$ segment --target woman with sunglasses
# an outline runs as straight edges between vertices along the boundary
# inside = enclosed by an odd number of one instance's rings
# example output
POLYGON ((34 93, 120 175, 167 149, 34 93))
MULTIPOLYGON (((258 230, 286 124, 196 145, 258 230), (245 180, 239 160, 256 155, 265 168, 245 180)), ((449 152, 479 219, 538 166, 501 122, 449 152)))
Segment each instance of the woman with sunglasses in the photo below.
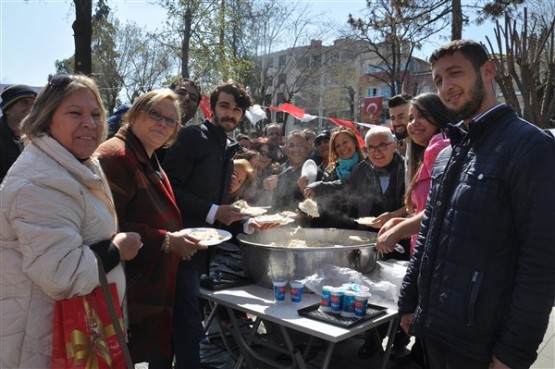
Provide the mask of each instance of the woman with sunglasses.
POLYGON ((140 235, 134 232, 117 233, 116 215, 108 183, 97 159, 91 156, 107 134, 106 115, 96 83, 90 78, 80 75, 58 75, 51 78, 47 86, 39 93, 29 114, 21 123, 21 131, 26 145, 22 153, 11 168, 4 180, 0 194, 1 215, 0 220, 0 304, 1 318, 0 341, 0 368, 51 368, 54 301, 87 294, 100 284, 95 250, 108 274, 108 281, 117 283, 119 299, 125 295, 125 280, 119 260, 131 260, 136 256, 141 244, 140 235))
POLYGON ((171 185, 156 156, 156 150, 161 147, 169 147, 174 141, 181 124, 179 100, 176 94, 167 88, 146 92, 136 100, 123 119, 123 124, 114 137, 100 145, 96 154, 106 174, 113 193, 120 229, 137 232, 141 235, 144 245, 135 259, 126 264, 128 313, 130 324, 129 348, 134 362, 149 362, 149 368, 171 368, 173 359, 172 344, 172 323, 177 269, 182 258, 188 260, 200 249, 207 249, 194 238, 183 233, 181 214, 176 204, 171 185))
POLYGON ((271 188, 267 188, 264 183, 265 179, 266 179, 277 173, 277 169, 279 169, 279 164, 274 160, 277 156, 278 148, 265 137, 261 137, 252 141, 252 148, 259 153, 257 164, 255 168, 255 176, 253 180, 253 189, 249 191, 250 195, 248 201, 249 205, 266 206, 271 205, 271 188))

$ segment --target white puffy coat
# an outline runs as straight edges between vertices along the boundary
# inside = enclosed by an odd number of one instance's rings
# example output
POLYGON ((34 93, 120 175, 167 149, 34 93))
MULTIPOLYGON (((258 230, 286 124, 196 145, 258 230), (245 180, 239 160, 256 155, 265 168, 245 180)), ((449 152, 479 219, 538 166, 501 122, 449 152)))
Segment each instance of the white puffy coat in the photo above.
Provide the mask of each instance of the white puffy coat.
MULTIPOLYGON (((49 135, 37 139, 28 145, 8 173, 0 189, 0 368, 51 368, 51 342, 54 301, 89 293, 99 284, 96 258, 88 245, 110 238, 115 233, 115 221, 110 192, 98 161, 92 158, 82 163, 49 135)), ((119 288, 125 285, 124 279, 119 288)))

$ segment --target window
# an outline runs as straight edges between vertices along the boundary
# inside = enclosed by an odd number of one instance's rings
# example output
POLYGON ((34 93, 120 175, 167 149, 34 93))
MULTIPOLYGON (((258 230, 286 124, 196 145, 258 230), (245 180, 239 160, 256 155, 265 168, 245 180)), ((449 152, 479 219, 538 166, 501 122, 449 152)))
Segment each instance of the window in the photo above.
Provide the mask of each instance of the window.
POLYGON ((278 66, 281 67, 285 66, 287 60, 287 56, 285 55, 280 55, 279 58, 279 62, 278 66))
POLYGON ((278 77, 278 85, 285 84, 287 80, 287 78, 286 74, 280 74, 278 77))

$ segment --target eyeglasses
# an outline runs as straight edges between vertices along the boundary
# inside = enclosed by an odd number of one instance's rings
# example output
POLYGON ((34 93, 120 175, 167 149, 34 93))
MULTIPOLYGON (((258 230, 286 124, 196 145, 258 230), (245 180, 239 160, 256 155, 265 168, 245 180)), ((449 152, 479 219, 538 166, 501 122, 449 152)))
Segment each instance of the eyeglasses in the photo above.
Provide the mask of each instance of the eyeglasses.
POLYGON ((148 113, 149 117, 154 120, 158 122, 159 122, 163 120, 164 124, 169 128, 173 128, 177 125, 177 121, 176 120, 163 115, 162 113, 154 109, 152 109, 148 111, 148 113))
POLYGON ((366 149, 368 153, 369 153, 375 150, 382 152, 387 149, 388 146, 394 143, 395 142, 390 142, 386 143, 381 143, 375 146, 369 145, 367 145, 366 149))
POLYGON ((61 74, 53 75, 49 76, 48 83, 49 86, 57 87, 61 87, 65 86, 70 83, 73 79, 73 76, 68 74, 63 73, 61 74))

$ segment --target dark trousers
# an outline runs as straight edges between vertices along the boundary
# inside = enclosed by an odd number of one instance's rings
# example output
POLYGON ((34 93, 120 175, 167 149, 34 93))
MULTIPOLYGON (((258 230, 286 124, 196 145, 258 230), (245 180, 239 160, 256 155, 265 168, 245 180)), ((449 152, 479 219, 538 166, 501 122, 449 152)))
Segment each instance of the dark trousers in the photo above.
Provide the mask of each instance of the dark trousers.
POLYGON ((491 360, 484 361, 471 358, 451 349, 438 340, 429 338, 423 339, 422 340, 429 369, 488 369, 490 364, 491 360))
POLYGON ((175 357, 175 369, 200 369, 200 340, 204 333, 202 322, 202 314, 199 305, 198 300, 200 284, 200 272, 190 267, 188 263, 181 262, 177 274, 175 303, 173 332, 175 357))

